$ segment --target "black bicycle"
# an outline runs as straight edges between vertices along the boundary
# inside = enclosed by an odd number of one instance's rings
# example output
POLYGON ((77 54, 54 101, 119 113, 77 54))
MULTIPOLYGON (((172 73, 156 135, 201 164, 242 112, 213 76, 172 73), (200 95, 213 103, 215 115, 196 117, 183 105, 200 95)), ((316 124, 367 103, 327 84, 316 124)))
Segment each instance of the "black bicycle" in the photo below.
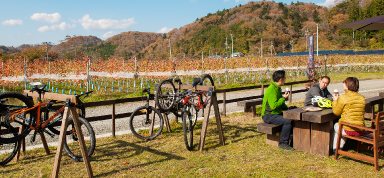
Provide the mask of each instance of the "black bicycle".
POLYGON ((149 105, 149 101, 154 99, 154 95, 150 93, 150 88, 143 89, 143 93, 147 93, 146 102, 146 104, 134 110, 130 118, 129 124, 131 131, 136 137, 141 139, 150 140, 155 138, 161 134, 163 128, 164 122, 163 118, 159 110, 158 110, 154 107, 149 105))

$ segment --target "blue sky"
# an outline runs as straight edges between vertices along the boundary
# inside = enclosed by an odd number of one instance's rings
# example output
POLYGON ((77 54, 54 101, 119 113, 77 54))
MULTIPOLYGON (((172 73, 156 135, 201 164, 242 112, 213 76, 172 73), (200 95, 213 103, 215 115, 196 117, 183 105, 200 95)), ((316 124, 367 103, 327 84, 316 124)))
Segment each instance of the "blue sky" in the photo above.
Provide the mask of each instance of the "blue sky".
MULTIPOLYGON (((246 4, 250 0, 111 0, 107 1, 97 0, 68 0, 64 1, 18 0, 0 0, 1 7, 0 16, 0 45, 11 46, 17 47, 22 44, 40 44, 44 42, 50 42, 54 44, 59 44, 61 40, 65 39, 65 35, 87 36, 89 35, 96 36, 104 40, 111 36, 124 32, 129 31, 152 32, 165 33, 174 28, 179 28, 194 21, 198 18, 202 17, 210 13, 214 13, 218 10, 229 9, 240 4, 246 4)), ((313 2, 313 3, 327 6, 332 5, 334 0, 316 0, 312 1, 304 0, 302 2, 313 2)), ((275 1, 290 4, 289 0, 275 1)))

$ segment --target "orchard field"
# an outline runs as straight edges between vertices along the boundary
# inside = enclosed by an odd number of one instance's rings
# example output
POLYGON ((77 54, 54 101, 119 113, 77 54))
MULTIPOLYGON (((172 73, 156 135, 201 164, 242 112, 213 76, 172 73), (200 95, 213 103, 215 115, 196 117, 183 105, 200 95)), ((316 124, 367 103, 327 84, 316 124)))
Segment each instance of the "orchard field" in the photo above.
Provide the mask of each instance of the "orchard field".
MULTIPOLYGON (((106 60, 85 58, 72 60, 64 59, 49 61, 43 59, 31 61, 23 59, 0 59, 1 64, 1 92, 8 91, 20 91, 31 86, 27 84, 34 81, 40 81, 48 86, 48 90, 52 92, 71 94, 79 94, 88 90, 92 90, 101 95, 135 95, 136 91, 141 91, 141 88, 148 87, 154 88, 154 84, 160 82, 162 79, 176 77, 181 78, 183 83, 190 84, 195 77, 199 77, 204 73, 208 73, 213 77, 215 84, 218 88, 227 88, 239 86, 254 85, 269 82, 272 76, 273 71, 279 69, 283 69, 287 71, 288 81, 306 80, 306 76, 307 56, 296 56, 294 57, 271 57, 267 58, 253 57, 205 59, 157 60, 128 60, 116 58, 110 58, 106 60)), ((326 65, 328 75, 333 74, 360 73, 382 72, 383 66, 382 62, 384 57, 381 55, 363 55, 355 56, 334 55, 327 56, 326 65)), ((318 75, 324 75, 325 71, 325 63, 324 56, 315 57, 315 59, 318 75)))

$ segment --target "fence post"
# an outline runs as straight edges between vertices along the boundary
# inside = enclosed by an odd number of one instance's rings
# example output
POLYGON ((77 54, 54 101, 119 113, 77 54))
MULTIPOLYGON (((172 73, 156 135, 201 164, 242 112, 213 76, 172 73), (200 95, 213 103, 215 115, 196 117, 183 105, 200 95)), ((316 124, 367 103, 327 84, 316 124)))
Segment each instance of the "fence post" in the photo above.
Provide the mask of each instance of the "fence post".
POLYGON ((289 103, 292 103, 292 83, 290 86, 290 92, 289 99, 289 103))
POLYGON ((113 103, 112 108, 112 136, 115 137, 115 103, 113 103))
POLYGON ((261 85, 261 95, 264 95, 264 85, 261 85))
POLYGON ((226 116, 226 91, 224 91, 223 94, 223 115, 226 116))

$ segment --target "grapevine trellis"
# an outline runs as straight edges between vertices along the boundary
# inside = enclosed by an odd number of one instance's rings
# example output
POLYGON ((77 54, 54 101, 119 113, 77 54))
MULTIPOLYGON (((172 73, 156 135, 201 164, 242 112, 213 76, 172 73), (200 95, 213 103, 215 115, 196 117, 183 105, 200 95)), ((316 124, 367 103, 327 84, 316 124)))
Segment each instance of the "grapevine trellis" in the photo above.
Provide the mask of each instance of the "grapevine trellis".
MULTIPOLYGON (((20 59, 0 59, 2 64, 0 69, 2 86, 7 88, 30 87, 22 82, 27 78, 32 81, 39 80, 49 84, 49 90, 53 92, 74 94, 72 93, 84 91, 89 86, 89 90, 95 90, 113 92, 128 92, 133 91, 137 88, 142 88, 159 82, 160 80, 176 76, 182 79, 183 83, 190 84, 194 77, 200 76, 202 72, 212 74, 216 84, 245 83, 262 83, 271 80, 273 71, 279 69, 283 69, 287 71, 287 77, 300 80, 305 78, 306 74, 307 56, 292 56, 290 57, 274 57, 268 58, 252 57, 208 59, 154 60, 126 60, 112 57, 107 60, 99 60, 87 58, 70 60, 64 59, 49 61, 43 59, 31 61, 20 59), (87 77, 88 71, 90 76, 87 77)), ((327 72, 332 74, 337 73, 360 72, 382 72, 383 62, 383 55, 363 55, 355 56, 333 55, 327 57, 327 72)), ((324 56, 315 57, 315 64, 317 68, 318 75, 324 75, 324 56)))

